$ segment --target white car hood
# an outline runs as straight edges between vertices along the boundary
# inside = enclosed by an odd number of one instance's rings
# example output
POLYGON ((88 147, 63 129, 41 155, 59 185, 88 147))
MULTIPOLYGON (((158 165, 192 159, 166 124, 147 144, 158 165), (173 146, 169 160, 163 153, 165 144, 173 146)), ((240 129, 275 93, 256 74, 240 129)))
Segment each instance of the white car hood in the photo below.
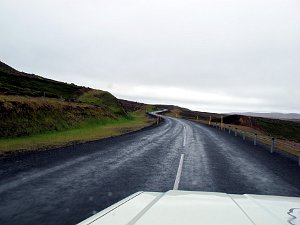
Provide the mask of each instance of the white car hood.
POLYGON ((138 192, 121 201, 80 223, 80 225, 134 225, 202 225, 254 225, 280 225, 284 224, 291 225, 300 225, 300 198, 292 197, 269 196, 263 195, 238 195, 210 192, 171 191, 170 191, 165 193, 149 192, 138 192))

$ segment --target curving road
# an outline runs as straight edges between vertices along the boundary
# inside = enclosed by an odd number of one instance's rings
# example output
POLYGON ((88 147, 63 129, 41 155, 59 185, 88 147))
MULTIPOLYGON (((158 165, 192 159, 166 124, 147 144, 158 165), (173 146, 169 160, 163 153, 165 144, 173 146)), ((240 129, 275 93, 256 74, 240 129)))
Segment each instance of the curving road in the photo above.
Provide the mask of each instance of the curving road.
POLYGON ((0 160, 0 224, 4 225, 23 224, 74 224, 86 218, 137 191, 156 191, 163 192, 172 189, 222 192, 231 193, 267 194, 291 196, 300 196, 300 169, 294 161, 276 154, 271 154, 262 147, 254 146, 250 142, 246 142, 225 132, 186 120, 164 117, 165 121, 159 125, 137 132, 118 137, 73 146, 50 151, 34 153, 0 160))

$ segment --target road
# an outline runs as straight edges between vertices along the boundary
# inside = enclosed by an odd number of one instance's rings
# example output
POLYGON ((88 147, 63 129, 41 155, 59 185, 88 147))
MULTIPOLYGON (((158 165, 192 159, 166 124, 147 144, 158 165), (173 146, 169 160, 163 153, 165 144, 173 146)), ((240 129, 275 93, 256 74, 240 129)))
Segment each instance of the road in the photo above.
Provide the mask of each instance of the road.
POLYGON ((262 147, 255 146, 250 142, 246 142, 223 131, 189 121, 180 119, 165 117, 165 121, 159 125, 137 132, 118 137, 76 145, 55 150, 21 155, 12 158, 0 159, 0 225, 29 224, 47 225, 52 224, 75 224, 118 201, 137 191, 155 191, 164 192, 172 189, 202 191, 210 191, 243 194, 243 193, 294 196, 300 196, 300 169, 295 161, 276 154, 271 154, 262 147))

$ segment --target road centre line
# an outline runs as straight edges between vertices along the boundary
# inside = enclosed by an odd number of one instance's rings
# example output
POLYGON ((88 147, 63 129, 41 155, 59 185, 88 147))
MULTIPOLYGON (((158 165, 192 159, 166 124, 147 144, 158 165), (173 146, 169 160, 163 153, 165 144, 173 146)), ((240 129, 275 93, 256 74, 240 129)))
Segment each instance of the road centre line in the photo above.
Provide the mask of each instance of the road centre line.
POLYGON ((178 190, 180 180, 183 164, 184 154, 181 154, 181 156, 178 169, 177 172, 177 173, 174 185, 173 190, 178 190))

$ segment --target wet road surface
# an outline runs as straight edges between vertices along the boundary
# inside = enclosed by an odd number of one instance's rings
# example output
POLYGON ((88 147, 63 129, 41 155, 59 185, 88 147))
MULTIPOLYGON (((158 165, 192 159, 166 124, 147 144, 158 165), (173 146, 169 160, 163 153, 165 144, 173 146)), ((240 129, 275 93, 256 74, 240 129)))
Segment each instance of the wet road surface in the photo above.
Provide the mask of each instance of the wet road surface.
POLYGON ((222 131, 189 121, 180 119, 165 117, 165 121, 159 125, 142 131, 104 140, 81 144, 50 151, 26 154, 12 158, 0 159, 0 224, 4 225, 23 224, 37 224, 41 225, 56 224, 75 224, 120 200, 138 191, 155 191, 164 192, 172 189, 221 192, 243 194, 261 194, 291 196, 300 196, 300 169, 295 161, 281 156, 276 153, 271 154, 263 148, 222 131))

